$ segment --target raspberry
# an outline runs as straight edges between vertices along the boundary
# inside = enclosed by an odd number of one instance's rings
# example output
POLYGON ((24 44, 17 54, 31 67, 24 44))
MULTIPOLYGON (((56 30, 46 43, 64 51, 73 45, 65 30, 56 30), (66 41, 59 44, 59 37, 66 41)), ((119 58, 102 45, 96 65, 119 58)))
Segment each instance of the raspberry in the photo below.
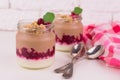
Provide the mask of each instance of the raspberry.
POLYGON ((78 15, 73 12, 71 12, 71 15, 73 19, 76 18, 78 18, 80 16, 78 15))
POLYGON ((76 14, 73 12, 71 12, 71 16, 75 16, 76 14))
POLYGON ((44 24, 44 20, 41 18, 39 19, 38 19, 37 23, 38 25, 43 24, 44 24))

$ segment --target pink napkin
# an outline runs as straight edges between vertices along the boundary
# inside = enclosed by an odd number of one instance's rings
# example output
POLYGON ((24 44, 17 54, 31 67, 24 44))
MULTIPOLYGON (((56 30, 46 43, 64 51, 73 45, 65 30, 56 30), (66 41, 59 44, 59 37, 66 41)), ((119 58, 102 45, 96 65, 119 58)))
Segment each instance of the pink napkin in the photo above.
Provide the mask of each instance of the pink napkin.
POLYGON ((99 59, 100 59, 106 62, 106 64, 113 67, 120 68, 120 22, 109 22, 111 23, 106 23, 98 25, 93 24, 91 25, 86 26, 84 29, 84 34, 83 34, 85 38, 85 42, 88 48, 92 47, 92 46, 100 44, 104 46, 105 50, 104 54, 99 57, 99 59))

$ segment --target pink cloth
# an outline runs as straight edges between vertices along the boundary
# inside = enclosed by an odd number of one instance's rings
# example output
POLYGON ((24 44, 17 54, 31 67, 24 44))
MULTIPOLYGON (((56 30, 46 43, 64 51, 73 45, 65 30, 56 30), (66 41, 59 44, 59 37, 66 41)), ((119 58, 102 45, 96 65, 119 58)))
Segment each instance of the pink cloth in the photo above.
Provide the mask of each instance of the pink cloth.
POLYGON ((106 23, 98 25, 93 24, 91 25, 86 26, 84 29, 84 34, 83 34, 85 38, 85 42, 88 47, 89 48, 95 45, 96 45, 100 44, 104 46, 105 50, 104 54, 98 58, 106 62, 106 64, 113 67, 120 68, 120 22, 111 22, 113 23, 109 22, 111 23, 106 23))

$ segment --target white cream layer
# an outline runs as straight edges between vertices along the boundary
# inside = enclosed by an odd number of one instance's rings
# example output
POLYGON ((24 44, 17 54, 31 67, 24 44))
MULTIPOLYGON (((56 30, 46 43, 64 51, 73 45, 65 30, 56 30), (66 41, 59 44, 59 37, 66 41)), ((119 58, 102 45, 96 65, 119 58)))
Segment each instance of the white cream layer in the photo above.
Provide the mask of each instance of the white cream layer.
POLYGON ((17 60, 18 64, 22 66, 23 67, 31 69, 36 69, 48 67, 53 64, 54 60, 54 57, 51 57, 46 59, 32 60, 28 60, 24 58, 17 57, 17 60))
POLYGON ((65 44, 56 43, 56 50, 61 51, 70 51, 74 44, 69 44, 71 45, 65 44))

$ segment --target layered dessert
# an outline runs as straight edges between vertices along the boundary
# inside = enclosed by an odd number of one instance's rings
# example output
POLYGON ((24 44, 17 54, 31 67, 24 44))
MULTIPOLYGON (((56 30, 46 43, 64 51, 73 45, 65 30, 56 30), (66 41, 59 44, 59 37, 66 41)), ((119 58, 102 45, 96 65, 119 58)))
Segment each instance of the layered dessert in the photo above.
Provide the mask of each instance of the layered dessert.
POLYGON ((23 67, 27 68, 34 69, 42 68, 50 66, 54 61, 55 47, 55 35, 52 29, 52 24, 51 24, 53 20, 54 16, 54 14, 49 12, 44 15, 43 19, 41 18, 37 20, 39 21, 31 22, 26 23, 25 21, 20 22, 18 25, 18 31, 16 35, 16 51, 18 63, 23 67), (51 17, 50 18, 50 19, 47 18, 51 17))
POLYGON ((70 15, 66 15, 65 13, 65 15, 59 14, 56 15, 56 20, 55 18, 54 24, 55 28, 54 26, 54 31, 56 35, 56 49, 62 51, 70 51, 73 45, 83 41, 83 37, 82 34, 83 30, 83 26, 81 22, 81 15, 80 15, 82 11, 82 9, 78 7, 76 7, 75 6, 74 11, 72 11, 70 15))

